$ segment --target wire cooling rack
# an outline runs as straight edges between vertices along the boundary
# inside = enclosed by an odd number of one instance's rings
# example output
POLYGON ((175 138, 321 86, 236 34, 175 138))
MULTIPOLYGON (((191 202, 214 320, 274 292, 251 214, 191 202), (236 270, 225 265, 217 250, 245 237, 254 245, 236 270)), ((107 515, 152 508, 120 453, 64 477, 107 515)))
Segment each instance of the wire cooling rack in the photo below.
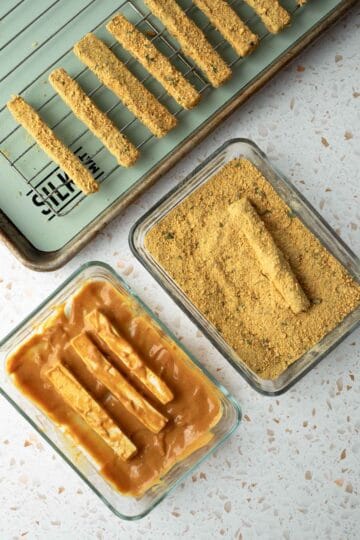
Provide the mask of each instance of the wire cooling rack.
MULTIPOLYGON (((64 216, 70 213, 85 197, 73 184, 69 178, 56 167, 52 161, 33 159, 34 155, 38 150, 36 143, 29 137, 18 138, 17 133, 20 127, 7 118, 6 129, 1 133, 0 148, 6 147, 7 151, 3 153, 13 167, 21 176, 31 192, 36 193, 40 200, 47 205, 56 216, 64 216), (56 171, 60 172, 54 177, 56 171)), ((109 15, 89 31, 96 33, 104 30, 106 24, 119 10, 144 33, 148 35, 151 40, 173 63, 196 88, 202 94, 209 91, 215 91, 194 65, 185 55, 156 18, 137 2, 133 0, 128 0, 123 2, 109 15)), ((68 135, 65 139, 61 129, 69 122, 78 122, 71 111, 64 108, 60 97, 54 92, 34 108, 42 115, 50 108, 62 111, 49 125, 79 157, 90 168, 98 182, 102 183, 113 175, 120 167, 107 159, 106 166, 98 166, 107 150, 98 140, 92 142, 92 152, 84 152, 84 142, 93 136, 83 125, 74 138, 68 135)), ((119 101, 109 97, 109 91, 93 77, 90 85, 86 88, 88 95, 98 100, 101 107, 112 119, 116 121, 120 131, 130 139, 141 152, 150 151, 151 144, 156 144, 156 139, 119 101), (122 125, 117 121, 122 118, 122 125), (102 104, 110 103, 109 107, 102 104)), ((181 108, 143 68, 131 57, 124 52, 118 42, 108 35, 108 45, 138 77, 175 116, 192 113, 181 108)), ((214 47, 231 67, 245 60, 235 54, 230 46, 191 2, 182 2, 185 11, 198 24, 214 47)), ((44 39, 38 48, 35 42, 33 49, 19 62, 0 78, 1 84, 22 69, 22 65, 43 47, 51 47, 52 40, 61 32, 65 32, 67 25, 83 15, 96 0, 91 0, 77 11, 72 18, 44 39)), ((7 47, 19 40, 38 23, 45 24, 59 0, 55 0, 18 30, 16 34, 0 46, 0 54, 6 54, 7 47)), ((22 88, 17 89, 17 94, 26 96, 30 92, 37 91, 40 96, 44 77, 57 66, 62 66, 73 55, 71 47, 44 70, 22 88)), ((241 10, 241 16, 245 23, 255 30, 262 42, 270 35, 254 13, 242 0, 230 0, 229 4, 237 11, 241 10)), ((1 16, 0 20, 3 26, 8 17, 16 15, 17 10, 21 10, 25 0, 19 0, 1 16)), ((89 70, 78 63, 78 72, 71 71, 71 75, 80 82, 89 74, 89 70)), ((0 109, 0 123, 3 115, 9 115, 5 104, 0 109)), ((299 9, 295 1, 289 11, 293 15, 299 9)))

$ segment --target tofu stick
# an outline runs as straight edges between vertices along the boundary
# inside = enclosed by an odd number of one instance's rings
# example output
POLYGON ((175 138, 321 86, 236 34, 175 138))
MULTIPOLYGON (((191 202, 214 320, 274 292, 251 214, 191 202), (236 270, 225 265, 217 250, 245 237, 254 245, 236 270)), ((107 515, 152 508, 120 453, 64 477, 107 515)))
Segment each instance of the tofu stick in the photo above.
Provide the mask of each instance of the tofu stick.
POLYGON ((203 12, 213 25, 230 44, 239 56, 243 57, 250 53, 255 48, 259 41, 258 36, 251 31, 225 0, 194 0, 194 4, 203 12))
POLYGON ((99 185, 92 176, 90 172, 62 141, 58 138, 52 130, 29 104, 21 96, 15 96, 6 104, 9 110, 17 122, 22 125, 42 149, 73 181, 78 188, 86 194, 90 194, 99 190, 99 185))
POLYGON ((207 40, 204 34, 200 29, 184 12, 174 0, 145 0, 145 4, 149 7, 153 14, 159 19, 178 42, 182 48, 185 54, 189 56, 206 76, 214 88, 217 88, 230 79, 232 73, 230 68, 215 50, 207 40))
POLYGON ((82 333, 72 339, 71 344, 88 369, 122 404, 128 411, 132 414, 147 428, 154 433, 160 432, 167 422, 167 418, 155 409, 121 374, 104 356, 86 334, 82 333))
POLYGON ((245 0, 248 5, 254 10, 261 19, 268 31, 275 34, 280 32, 283 28, 289 24, 291 19, 290 15, 280 4, 278 0, 245 0))
POLYGON ((231 219, 236 220, 254 252, 262 271, 269 279, 283 297, 285 301, 296 315, 309 309, 310 303, 282 252, 277 246, 273 238, 253 206, 247 198, 242 198, 231 205, 229 210, 231 219))
POLYGON ((97 310, 94 310, 86 316, 86 321, 90 329, 117 357, 128 370, 135 377, 163 404, 165 404, 172 400, 174 396, 164 381, 163 381, 149 368, 145 364, 141 358, 131 345, 118 333, 116 329, 111 323, 106 316, 97 310))
POLYGON ((108 117, 105 113, 101 111, 87 95, 76 81, 72 79, 69 75, 63 68, 55 69, 50 75, 49 78, 50 83, 64 101, 73 112, 101 141, 104 145, 114 156, 119 164, 125 167, 133 165, 137 158, 139 153, 135 146, 124 136, 120 132, 112 121, 108 117))
POLYGON ((104 85, 108 87, 123 103, 155 136, 160 137, 165 135, 176 126, 177 120, 155 97, 127 68, 124 64, 102 41, 92 34, 88 34, 74 46, 74 52, 82 62, 90 68, 104 85))
POLYGON ((106 28, 120 43, 134 57, 143 65, 152 76, 160 82, 165 89, 180 105, 186 109, 191 109, 199 102, 201 97, 199 93, 175 67, 171 63, 169 59, 159 51, 149 39, 121 14, 115 17, 107 24, 106 28))
POLYGON ((113 421, 107 413, 90 395, 66 368, 65 366, 58 364, 48 371, 46 375, 57 391, 68 405, 80 415, 90 428, 98 434, 103 440, 121 459, 125 461, 131 457, 137 450, 135 446, 113 421))

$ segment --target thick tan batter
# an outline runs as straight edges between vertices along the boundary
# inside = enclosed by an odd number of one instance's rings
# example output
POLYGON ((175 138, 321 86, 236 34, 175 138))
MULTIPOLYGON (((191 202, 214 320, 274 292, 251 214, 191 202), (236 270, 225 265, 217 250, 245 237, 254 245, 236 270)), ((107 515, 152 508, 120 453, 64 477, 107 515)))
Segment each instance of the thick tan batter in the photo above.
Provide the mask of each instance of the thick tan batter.
MULTIPOLYGON (((139 495, 159 480, 170 467, 190 453, 208 442, 212 436, 210 430, 218 421, 223 411, 217 390, 174 344, 160 334, 148 317, 135 314, 127 296, 121 294, 109 284, 104 282, 89 282, 73 300, 70 318, 66 318, 63 305, 41 334, 35 335, 21 346, 7 361, 7 369, 22 392, 39 405, 52 420, 66 428, 77 442, 81 443, 100 465, 102 474, 122 492, 129 495, 139 495), (139 417, 139 408, 131 412, 129 402, 125 406, 94 376, 97 369, 89 370, 73 346, 75 337, 86 331, 92 341, 111 364, 145 400, 165 418, 165 425, 156 433, 152 432, 139 417), (68 399, 64 400, 51 383, 51 370, 60 362, 97 402, 104 412, 98 413, 109 417, 136 448, 135 454, 119 455, 86 422, 86 414, 79 415, 69 403, 68 399), (119 360, 93 333, 86 316, 95 310, 99 310, 110 320, 122 337, 136 351, 140 359, 172 392, 167 403, 163 405, 119 360)), ((73 400, 76 406, 82 407, 90 399, 85 396, 83 400, 73 400)), ((116 449, 116 430, 111 431, 111 443, 116 449)), ((134 406, 138 407, 140 400, 134 400, 134 406)), ((92 414, 91 423, 96 425, 92 414)), ((67 391, 62 390, 62 394, 67 396, 67 391)))
POLYGON ((185 292, 197 307, 219 331, 232 348, 251 369, 264 379, 275 379, 291 364, 317 343, 360 303, 360 286, 355 283, 342 265, 327 251, 307 228, 292 213, 261 173, 246 159, 236 159, 227 165, 209 181, 181 203, 148 233, 146 240, 147 249, 185 292), (284 255, 311 304, 307 311, 294 314, 272 281, 265 275, 240 221, 229 217, 231 205, 245 196, 251 201, 275 242, 284 255))

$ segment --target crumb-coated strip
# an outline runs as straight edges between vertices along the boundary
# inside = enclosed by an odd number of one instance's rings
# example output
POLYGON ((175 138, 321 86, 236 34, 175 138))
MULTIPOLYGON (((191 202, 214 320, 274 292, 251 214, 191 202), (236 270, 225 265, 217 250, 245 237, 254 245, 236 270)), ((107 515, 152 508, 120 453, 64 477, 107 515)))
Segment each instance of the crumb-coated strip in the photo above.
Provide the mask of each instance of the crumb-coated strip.
POLYGON ((160 82, 165 89, 180 105, 186 109, 191 109, 200 101, 201 95, 171 63, 169 59, 159 51, 151 41, 120 13, 107 24, 106 28, 120 43, 134 57, 143 65, 152 76, 160 82))
POLYGON ((86 334, 82 333, 71 340, 71 344, 88 369, 94 376, 99 381, 111 392, 130 413, 136 417, 138 421, 148 429, 154 433, 160 432, 167 422, 167 418, 158 411, 140 394, 104 356, 97 347, 86 334))
POLYGON ((157 137, 161 137, 167 134, 170 130, 176 126, 177 120, 155 97, 127 68, 103 42, 93 34, 86 34, 74 47, 74 51, 78 58, 90 68, 104 85, 114 92, 127 108, 157 137))
POLYGON ((89 171, 62 141, 57 137, 53 131, 30 105, 21 96, 15 96, 6 104, 9 110, 17 122, 22 125, 44 151, 69 177, 74 182, 78 188, 86 194, 90 194, 99 190, 99 185, 89 171))
POLYGON ((282 252, 276 244, 271 234, 249 200, 245 197, 232 204, 229 208, 231 219, 235 219, 241 231, 245 236, 254 252, 263 272, 271 281, 295 314, 298 314, 309 309, 310 303, 282 252))
POLYGON ((230 79, 232 73, 230 68, 215 50, 207 40, 204 34, 200 29, 184 12, 174 0, 144 0, 146 4, 155 16, 159 19, 178 42, 182 48, 185 54, 189 56, 206 76, 214 88, 218 87, 230 79))
POLYGON ((213 25, 230 44, 239 56, 243 57, 247 55, 257 46, 259 39, 241 19, 230 5, 224 0, 193 0, 196 6, 203 12, 213 25))
POLYGON ((261 19, 268 31, 275 34, 280 32, 283 28, 289 24, 291 19, 290 15, 280 4, 277 0, 245 0, 248 5, 254 10, 261 19))
POLYGON ((164 381, 153 372, 144 362, 129 342, 121 336, 106 316, 97 310, 94 310, 86 316, 86 321, 94 335, 102 341, 120 360, 123 365, 128 369, 130 374, 140 381, 163 405, 172 400, 174 396, 164 381))
POLYGON ((83 122, 114 156, 119 164, 125 167, 133 165, 138 157, 139 153, 135 146, 123 135, 120 132, 115 125, 105 113, 101 111, 87 95, 78 83, 73 79, 69 75, 63 68, 57 68, 49 75, 49 80, 51 84, 63 100, 78 118, 83 122))
POLYGON ((108 414, 92 397, 63 364, 58 364, 46 372, 46 376, 67 404, 81 416, 88 426, 100 436, 103 440, 124 462, 137 452, 136 446, 127 437, 114 422, 108 414))

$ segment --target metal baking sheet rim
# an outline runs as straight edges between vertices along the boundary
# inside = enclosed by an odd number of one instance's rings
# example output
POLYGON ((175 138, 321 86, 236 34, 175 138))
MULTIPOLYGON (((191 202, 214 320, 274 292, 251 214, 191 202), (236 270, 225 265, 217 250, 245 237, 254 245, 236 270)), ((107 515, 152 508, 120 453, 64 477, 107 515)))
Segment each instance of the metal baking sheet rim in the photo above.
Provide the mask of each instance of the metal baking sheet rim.
POLYGON ((265 70, 237 96, 224 106, 175 150, 155 167, 153 171, 149 174, 123 197, 106 210, 95 220, 84 228, 77 236, 61 249, 53 252, 44 252, 36 249, 7 217, 4 213, 0 210, 0 239, 22 264, 35 271, 53 271, 63 266, 81 250, 92 238, 124 209, 149 187, 154 183, 209 134, 224 120, 261 88, 279 71, 290 62, 323 33, 345 13, 351 7, 356 4, 358 0, 345 0, 312 30, 306 34, 302 39, 265 70))

